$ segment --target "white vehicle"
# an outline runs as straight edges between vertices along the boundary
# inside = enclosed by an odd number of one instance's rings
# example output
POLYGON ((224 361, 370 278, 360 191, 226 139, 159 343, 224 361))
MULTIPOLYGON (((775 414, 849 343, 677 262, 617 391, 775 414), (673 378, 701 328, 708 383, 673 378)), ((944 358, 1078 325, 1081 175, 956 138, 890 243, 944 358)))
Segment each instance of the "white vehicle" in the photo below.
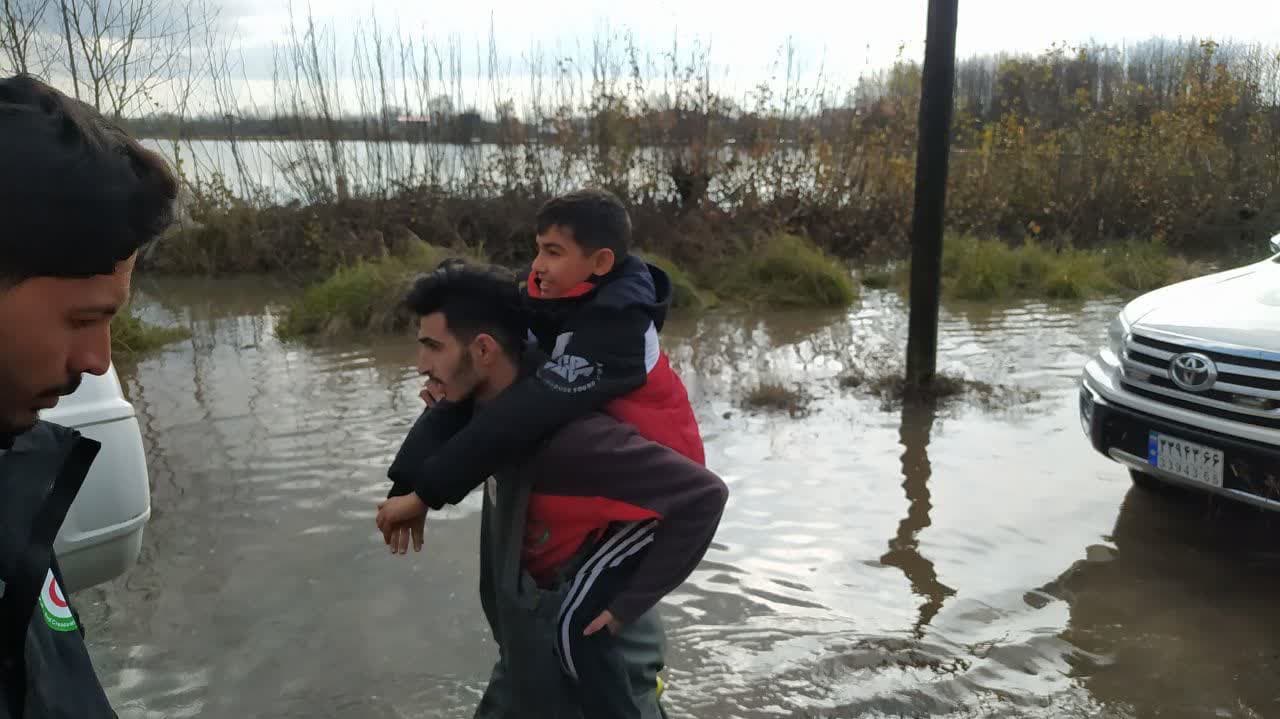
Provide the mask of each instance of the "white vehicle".
POLYGON ((62 399, 56 407, 41 413, 41 419, 79 430, 85 436, 98 441, 102 446, 56 539, 54 548, 69 591, 83 589, 119 577, 134 565, 138 558, 145 526, 150 516, 150 490, 144 449, 134 409, 124 396, 114 366, 104 376, 85 375, 77 392, 62 399))
MULTIPOLYGON (((1210 492, 1270 510, 1280 510, 1280 256, 1269 260, 1162 288, 1131 301, 1110 325, 1108 344, 1085 366, 1080 387, 1081 422, 1095 449, 1128 468, 1135 482, 1146 487, 1165 482, 1210 492)), ((1272 251, 1280 254, 1280 234, 1271 240, 1272 251)))

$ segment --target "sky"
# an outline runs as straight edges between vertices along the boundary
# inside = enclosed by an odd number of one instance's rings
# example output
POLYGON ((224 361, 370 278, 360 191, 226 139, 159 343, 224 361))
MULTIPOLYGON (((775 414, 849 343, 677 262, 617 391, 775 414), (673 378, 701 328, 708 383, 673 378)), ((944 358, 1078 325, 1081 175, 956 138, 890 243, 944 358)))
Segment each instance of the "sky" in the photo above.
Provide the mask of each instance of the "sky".
MULTIPOLYGON (((469 93, 478 96, 485 93, 475 74, 477 47, 486 55, 491 25, 500 57, 510 66, 509 90, 518 96, 528 84, 523 58, 538 48, 543 55, 589 58, 591 39, 627 30, 641 47, 660 54, 678 37, 683 52, 697 44, 709 48, 714 85, 738 97, 776 71, 783 46, 791 43, 799 72, 807 79, 816 78, 820 69, 830 85, 852 87, 859 75, 891 65, 897 56, 922 59, 927 9, 927 0, 847 0, 843 1, 791 0, 751 6, 751 0, 646 0, 639 2, 568 0, 553 3, 507 0, 444 2, 428 0, 296 0, 292 7, 301 16, 309 5, 317 24, 340 35, 376 15, 385 29, 439 42, 451 37, 465 46, 469 93)), ((1004 52, 1039 52, 1056 43, 1077 44, 1092 41, 1118 45, 1159 36, 1170 38, 1208 37, 1263 43, 1280 49, 1280 14, 1273 0, 1217 0, 1211 3, 1182 0, 1073 0, 1065 3, 1036 0, 960 0, 957 50, 960 56, 1004 52)), ((288 39, 289 0, 217 0, 224 26, 233 30, 256 101, 269 94, 272 48, 288 39)))

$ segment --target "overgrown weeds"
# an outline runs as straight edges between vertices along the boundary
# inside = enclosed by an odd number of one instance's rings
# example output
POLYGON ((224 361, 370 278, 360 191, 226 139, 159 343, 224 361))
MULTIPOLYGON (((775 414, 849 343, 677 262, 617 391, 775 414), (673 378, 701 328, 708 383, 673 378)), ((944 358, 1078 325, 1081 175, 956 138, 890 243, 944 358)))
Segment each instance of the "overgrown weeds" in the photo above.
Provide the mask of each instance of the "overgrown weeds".
POLYGON ((403 330, 412 322, 412 317, 402 303, 415 276, 433 269, 446 257, 462 257, 472 260, 479 259, 466 253, 449 251, 420 243, 410 246, 406 253, 369 260, 361 260, 350 266, 339 269, 326 279, 308 288, 299 299, 287 308, 277 329, 277 334, 281 339, 292 340, 317 336, 331 336, 362 332, 393 332, 403 330))
MULTIPOLYGON (((1098 249, 1078 249, 1068 245, 1056 248, 1033 240, 1012 244, 996 239, 980 239, 970 236, 952 236, 945 239, 942 270, 944 292, 949 298, 976 301, 991 301, 1034 298, 1072 300, 1117 294, 1137 294, 1207 273, 1207 267, 1171 253, 1162 241, 1154 240, 1133 240, 1098 249)), ((909 282, 910 266, 905 264, 893 269, 877 269, 863 278, 867 286, 896 286, 904 290, 909 282)))
POLYGON ((112 353, 116 358, 136 359, 170 344, 188 338, 191 334, 184 328, 157 326, 142 320, 127 308, 112 319, 111 327, 111 340, 112 353))
POLYGON ((807 239, 791 234, 777 234, 760 240, 752 250, 728 262, 720 274, 722 279, 715 285, 720 295, 742 303, 780 308, 813 307, 846 307, 858 299, 858 292, 850 271, 841 261, 830 256, 807 239))
POLYGON ((794 418, 803 416, 813 398, 797 385, 788 386, 777 380, 765 379, 746 390, 740 401, 744 408, 753 411, 772 413, 785 413, 794 418))

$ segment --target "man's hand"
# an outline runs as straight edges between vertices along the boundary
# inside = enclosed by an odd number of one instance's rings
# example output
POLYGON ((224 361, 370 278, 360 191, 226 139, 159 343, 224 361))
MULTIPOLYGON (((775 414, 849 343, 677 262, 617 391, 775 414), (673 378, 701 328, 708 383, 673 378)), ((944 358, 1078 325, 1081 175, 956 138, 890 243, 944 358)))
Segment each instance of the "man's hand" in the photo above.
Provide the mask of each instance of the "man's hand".
POLYGON ((385 541, 390 545, 390 538, 395 528, 412 520, 419 520, 424 519, 428 508, 413 492, 403 496, 390 498, 378 504, 378 510, 376 521, 377 528, 383 533, 385 541))
POLYGON ((407 554, 411 542, 415 552, 421 552, 423 545, 426 514, 422 516, 399 524, 392 525, 389 532, 384 532, 384 541, 390 548, 393 554, 407 554))
POLYGON ((610 611, 606 610, 591 623, 587 626, 584 632, 584 636, 591 636, 603 629, 607 627, 612 635, 616 636, 622 627, 621 622, 614 617, 610 611))

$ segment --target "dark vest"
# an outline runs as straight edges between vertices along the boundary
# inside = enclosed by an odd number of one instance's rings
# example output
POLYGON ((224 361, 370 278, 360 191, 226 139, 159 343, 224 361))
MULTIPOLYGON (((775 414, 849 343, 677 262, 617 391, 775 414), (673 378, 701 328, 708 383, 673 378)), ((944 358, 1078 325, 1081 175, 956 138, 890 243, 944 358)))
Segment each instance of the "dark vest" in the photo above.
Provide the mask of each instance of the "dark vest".
POLYGON ((83 640, 83 629, 62 588, 63 582, 52 549, 53 541, 101 445, 65 427, 42 422, 14 440, 12 446, 0 456, 0 580, 3 584, 0 600, 0 719, 106 719, 115 717, 96 675, 83 640))

